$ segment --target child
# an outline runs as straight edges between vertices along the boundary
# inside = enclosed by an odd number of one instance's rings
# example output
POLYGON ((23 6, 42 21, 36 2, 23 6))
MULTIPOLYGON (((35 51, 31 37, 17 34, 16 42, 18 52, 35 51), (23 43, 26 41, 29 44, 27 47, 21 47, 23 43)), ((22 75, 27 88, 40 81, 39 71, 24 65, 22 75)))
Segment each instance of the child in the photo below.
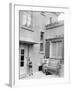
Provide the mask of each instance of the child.
POLYGON ((32 61, 31 63, 30 58, 28 58, 28 72, 29 76, 33 75, 32 66, 32 61))

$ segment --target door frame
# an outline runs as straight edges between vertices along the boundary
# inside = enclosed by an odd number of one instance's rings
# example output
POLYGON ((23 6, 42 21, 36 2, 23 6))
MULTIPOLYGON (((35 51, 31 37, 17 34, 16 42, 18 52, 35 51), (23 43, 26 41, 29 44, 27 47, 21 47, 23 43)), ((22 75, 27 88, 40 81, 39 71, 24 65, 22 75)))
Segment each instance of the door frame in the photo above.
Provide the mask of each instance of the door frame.
MULTIPOLYGON (((21 50, 24 49, 24 60, 25 60, 25 51, 24 47, 19 45, 19 80, 20 78, 20 72, 21 68, 25 69, 24 68, 25 65, 22 67, 20 66, 21 60, 21 50)), ((24 65, 25 63, 25 61, 24 61, 24 65)))

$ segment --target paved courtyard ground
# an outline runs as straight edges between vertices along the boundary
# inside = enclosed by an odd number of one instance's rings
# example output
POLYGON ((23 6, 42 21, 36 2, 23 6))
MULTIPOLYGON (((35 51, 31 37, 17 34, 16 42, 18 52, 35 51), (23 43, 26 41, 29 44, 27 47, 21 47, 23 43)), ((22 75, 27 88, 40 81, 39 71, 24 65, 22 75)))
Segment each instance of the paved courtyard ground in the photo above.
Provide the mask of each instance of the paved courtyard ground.
POLYGON ((33 72, 33 75, 29 76, 29 75, 24 76, 26 75, 22 76, 22 80, 23 78, 26 79, 34 79, 47 78, 53 78, 51 77, 55 78, 59 76, 55 75, 45 75, 43 72, 39 71, 37 72, 33 72))
POLYGON ((34 79, 38 78, 36 79, 43 78, 54 78, 63 77, 64 75, 64 65, 62 65, 62 68, 60 70, 60 76, 56 75, 47 75, 41 71, 33 72, 33 75, 28 76, 30 75, 26 74, 28 75, 21 75, 21 79, 34 79))

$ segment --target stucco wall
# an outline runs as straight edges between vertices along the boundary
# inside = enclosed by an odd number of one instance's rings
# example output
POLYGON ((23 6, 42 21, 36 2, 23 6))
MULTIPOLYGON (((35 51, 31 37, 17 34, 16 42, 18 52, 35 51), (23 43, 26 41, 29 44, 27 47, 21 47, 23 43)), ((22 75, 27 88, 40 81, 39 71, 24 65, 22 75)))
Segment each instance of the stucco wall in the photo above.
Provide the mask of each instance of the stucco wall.
POLYGON ((61 26, 56 28, 45 30, 45 38, 48 39, 58 37, 64 35, 64 26, 61 26))
POLYGON ((31 48, 31 58, 33 62, 33 71, 37 71, 38 70, 38 66, 40 62, 40 56, 41 58, 40 52, 40 32, 43 28, 44 27, 43 20, 44 22, 44 17, 42 16, 41 15, 39 12, 33 12, 33 27, 34 33, 33 31, 34 39, 35 40, 38 42, 39 42, 39 44, 32 45, 34 46, 31 48))

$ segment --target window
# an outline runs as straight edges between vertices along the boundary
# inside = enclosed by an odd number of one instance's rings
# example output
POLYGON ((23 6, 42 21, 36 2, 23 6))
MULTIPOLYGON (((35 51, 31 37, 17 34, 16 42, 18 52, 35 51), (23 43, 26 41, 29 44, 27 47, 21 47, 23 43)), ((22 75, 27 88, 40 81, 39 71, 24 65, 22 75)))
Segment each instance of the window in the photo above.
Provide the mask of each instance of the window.
POLYGON ((40 51, 43 51, 43 43, 40 43, 40 51))
POLYGON ((30 27, 31 23, 31 15, 27 14, 23 14, 23 20, 22 24, 27 27, 30 27))
POLYGON ((21 49, 21 54, 24 54, 24 49, 21 49))
POLYGON ((21 49, 20 60, 20 66, 23 67, 24 65, 24 49, 21 49))
POLYGON ((24 60, 24 56, 21 56, 21 61, 23 61, 24 60))
POLYGON ((20 19, 21 25, 27 27, 31 27, 32 21, 32 14, 30 12, 24 11, 20 11, 20 19))
POLYGON ((21 62, 20 65, 22 68, 24 66, 24 62, 21 62))
POLYGON ((27 15, 27 25, 28 27, 31 26, 31 15, 29 15, 31 14, 27 15))
POLYGON ((44 38, 44 32, 41 32, 40 40, 43 40, 44 38))
POLYGON ((60 42, 52 42, 51 54, 51 58, 62 58, 62 42, 58 41, 60 42))
POLYGON ((41 32, 40 35, 40 42, 41 40, 40 47, 40 51, 43 51, 43 47, 44 37, 44 32, 41 32))

